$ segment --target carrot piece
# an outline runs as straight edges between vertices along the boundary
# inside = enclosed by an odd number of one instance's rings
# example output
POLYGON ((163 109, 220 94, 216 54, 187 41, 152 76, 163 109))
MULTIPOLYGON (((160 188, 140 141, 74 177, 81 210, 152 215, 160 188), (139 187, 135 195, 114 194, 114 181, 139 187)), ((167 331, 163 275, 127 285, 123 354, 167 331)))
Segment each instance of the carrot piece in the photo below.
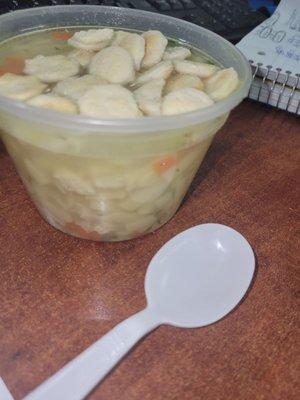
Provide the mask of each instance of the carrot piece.
POLYGON ((177 161, 177 159, 176 155, 168 155, 166 156, 153 164, 153 168, 155 172, 160 173, 162 173, 168 170, 175 165, 176 165, 177 161))
POLYGON ((58 31, 54 31, 53 33, 52 31, 52 36, 57 40, 66 41, 72 37, 73 35, 72 33, 68 32, 58 31))
POLYGON ((18 56, 8 56, 5 61, 5 68, 9 70, 9 72, 17 74, 22 74, 25 66, 25 62, 23 58, 18 56))
POLYGON ((75 236, 90 240, 96 241, 100 241, 101 240, 101 236, 98 232, 94 231, 89 232, 87 231, 79 225, 74 222, 70 222, 66 224, 64 228, 67 232, 75 236))
POLYGON ((16 56, 8 56, 0 67, 0 76, 5 74, 6 73, 22 74, 24 69, 25 63, 24 59, 22 57, 16 56))

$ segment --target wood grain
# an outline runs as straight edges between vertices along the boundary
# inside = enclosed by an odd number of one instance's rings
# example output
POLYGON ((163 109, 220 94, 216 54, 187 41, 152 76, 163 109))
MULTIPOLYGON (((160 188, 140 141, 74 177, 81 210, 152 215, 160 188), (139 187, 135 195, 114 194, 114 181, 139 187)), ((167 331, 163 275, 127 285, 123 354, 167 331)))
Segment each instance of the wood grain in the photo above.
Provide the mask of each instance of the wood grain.
POLYGON ((293 399, 300 398, 300 391, 297 374, 299 370, 299 238, 299 181, 300 125, 297 117, 246 101, 232 113, 226 125, 218 134, 182 206, 174 218, 157 232, 135 240, 121 243, 94 243, 69 237, 52 228, 39 215, 27 195, 4 148, 0 147, 0 373, 18 400, 120 321, 144 306, 143 281, 147 266, 154 253, 172 236, 193 225, 208 222, 216 222, 229 225, 244 234, 253 246, 257 257, 257 273, 252 289, 242 304, 224 320, 205 328, 186 330, 165 326, 159 328, 139 344, 90 396, 89 400, 182 400, 197 399, 214 400, 293 399))

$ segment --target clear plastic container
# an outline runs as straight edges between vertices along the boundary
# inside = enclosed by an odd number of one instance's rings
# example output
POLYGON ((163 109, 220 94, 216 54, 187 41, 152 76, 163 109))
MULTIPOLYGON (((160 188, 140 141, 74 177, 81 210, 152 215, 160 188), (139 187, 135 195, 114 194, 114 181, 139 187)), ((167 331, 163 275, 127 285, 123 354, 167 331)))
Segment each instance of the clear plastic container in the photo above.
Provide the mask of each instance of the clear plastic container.
POLYGON ((232 95, 209 108, 190 113, 165 117, 148 117, 137 119, 95 119, 77 115, 69 115, 32 107, 21 102, 0 96, 0 126, 3 140, 29 193, 43 217, 56 228, 69 234, 91 240, 115 241, 130 239, 155 230, 169 220, 177 210, 217 131, 225 122, 230 111, 247 95, 250 84, 250 70, 247 60, 233 45, 214 33, 187 22, 162 15, 128 9, 92 6, 57 6, 18 11, 0 17, 0 41, 28 32, 49 28, 72 26, 106 26, 144 31, 151 29, 161 30, 168 38, 180 39, 208 54, 225 67, 234 67, 238 73, 241 84, 232 95))

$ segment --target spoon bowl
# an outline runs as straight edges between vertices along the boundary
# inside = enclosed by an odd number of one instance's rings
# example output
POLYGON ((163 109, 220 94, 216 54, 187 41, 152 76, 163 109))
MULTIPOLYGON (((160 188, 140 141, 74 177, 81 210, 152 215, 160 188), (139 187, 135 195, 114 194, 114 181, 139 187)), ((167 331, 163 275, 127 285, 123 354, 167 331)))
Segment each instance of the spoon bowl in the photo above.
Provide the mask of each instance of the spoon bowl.
POLYGON ((203 224, 189 229, 177 235, 164 245, 156 254, 151 261, 146 274, 145 289, 148 305, 160 317, 162 322, 170 325, 189 328, 205 326, 219 320, 232 310, 240 301, 248 289, 254 273, 255 265, 255 258, 251 247, 244 237, 236 231, 226 226, 218 224, 203 224))

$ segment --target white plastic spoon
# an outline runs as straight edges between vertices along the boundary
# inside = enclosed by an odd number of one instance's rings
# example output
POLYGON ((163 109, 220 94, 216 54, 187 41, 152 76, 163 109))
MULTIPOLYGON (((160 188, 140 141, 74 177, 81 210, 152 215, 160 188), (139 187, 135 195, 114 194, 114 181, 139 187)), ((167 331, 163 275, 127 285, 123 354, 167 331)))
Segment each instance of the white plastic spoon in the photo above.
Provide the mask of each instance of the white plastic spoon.
POLYGON ((217 224, 204 224, 189 229, 177 235, 164 245, 153 258, 147 270, 145 281, 145 290, 148 303, 146 308, 122 322, 70 362, 27 396, 25 400, 80 400, 84 398, 133 346, 140 339, 159 325, 164 324, 187 328, 202 327, 217 321, 226 315, 238 304, 245 294, 251 282, 255 267, 255 260, 253 252, 249 244, 243 236, 231 228, 217 224))

